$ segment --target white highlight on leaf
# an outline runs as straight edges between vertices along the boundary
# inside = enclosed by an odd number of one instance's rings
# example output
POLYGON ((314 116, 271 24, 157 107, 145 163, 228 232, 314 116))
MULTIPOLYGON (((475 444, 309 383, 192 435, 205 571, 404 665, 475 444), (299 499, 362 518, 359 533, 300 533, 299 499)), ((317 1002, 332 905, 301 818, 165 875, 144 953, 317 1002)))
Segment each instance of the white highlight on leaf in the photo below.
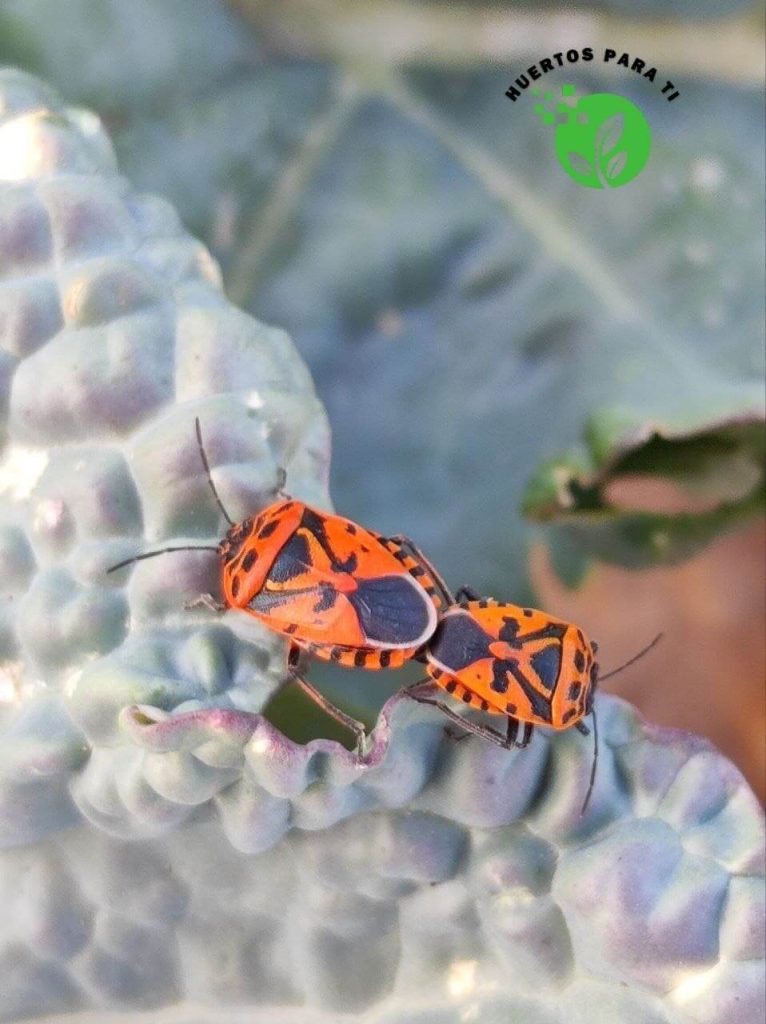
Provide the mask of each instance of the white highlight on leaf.
POLYGON ((45 164, 45 147, 46 143, 43 119, 50 115, 48 111, 42 109, 30 112, 11 120, 0 128, 0 180, 13 181, 37 177, 45 164))
POLYGON ((682 1006, 698 998, 705 993, 714 982, 719 969, 719 964, 714 967, 689 974, 680 984, 676 986, 670 994, 671 1001, 677 1005, 682 1006))
POLYGON ((49 454, 37 449, 31 449, 16 445, 11 445, 6 451, 5 457, 0 466, 0 495, 6 495, 15 501, 27 500, 39 481, 49 462, 49 454))
POLYGON ((270 738, 266 735, 262 735, 254 738, 250 741, 249 748, 251 752, 258 755, 267 753, 271 748, 272 744, 270 738))
POLYGON ((19 661, 6 661, 0 664, 0 703, 8 704, 17 702, 20 698, 21 683, 24 669, 23 662, 19 661))
POLYGON ((48 498, 38 502, 36 506, 33 521, 33 529, 35 533, 55 533, 65 520, 66 508, 64 500, 48 498))
POLYGON ((450 995, 456 998, 461 998, 469 995, 475 990, 477 981, 476 976, 478 964, 478 960, 458 961, 451 964, 447 976, 447 989, 450 995))

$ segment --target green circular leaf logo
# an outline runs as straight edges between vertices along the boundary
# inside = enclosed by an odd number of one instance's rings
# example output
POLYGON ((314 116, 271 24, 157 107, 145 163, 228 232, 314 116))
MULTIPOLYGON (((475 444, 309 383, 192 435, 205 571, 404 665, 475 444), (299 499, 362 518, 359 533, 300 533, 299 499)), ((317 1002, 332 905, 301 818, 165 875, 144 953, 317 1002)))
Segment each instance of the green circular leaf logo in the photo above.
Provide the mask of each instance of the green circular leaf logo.
MULTIPOLYGON (((647 164, 651 147, 651 132, 648 122, 639 108, 624 97, 610 93, 598 93, 567 101, 574 93, 573 86, 564 86, 561 93, 565 101, 558 103, 555 113, 543 104, 537 104, 535 110, 542 121, 549 124, 556 123, 555 136, 555 148, 560 165, 573 180, 586 187, 598 189, 619 187, 633 180, 647 164)), ((546 93, 545 100, 550 102, 553 97, 546 93)))

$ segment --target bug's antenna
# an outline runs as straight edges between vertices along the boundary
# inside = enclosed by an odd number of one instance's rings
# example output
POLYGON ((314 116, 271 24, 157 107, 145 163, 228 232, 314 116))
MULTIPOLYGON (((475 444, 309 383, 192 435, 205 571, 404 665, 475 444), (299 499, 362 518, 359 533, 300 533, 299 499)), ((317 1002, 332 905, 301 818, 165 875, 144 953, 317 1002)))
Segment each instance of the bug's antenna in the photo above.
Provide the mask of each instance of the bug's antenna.
POLYGON ((213 481, 209 464, 203 444, 199 417, 195 417, 195 424, 196 434, 199 451, 206 474, 209 485, 215 500, 224 517, 231 527, 236 525, 227 512, 217 492, 215 485, 213 481))
POLYGON ((124 560, 108 568, 105 572, 108 574, 135 562, 154 557, 164 553, 186 551, 209 550, 218 552, 218 548, 211 546, 173 546, 155 551, 144 553, 124 560))
POLYGON ((657 645, 664 635, 662 631, 655 636, 653 640, 635 655, 618 667, 599 677, 599 683, 617 674, 636 662, 646 655, 652 649, 657 645))
POLYGON ((589 783, 585 798, 580 812, 581 816, 585 813, 591 797, 595 782, 598 758, 598 736, 596 710, 595 711, 595 703, 592 709, 593 725, 594 746, 590 776, 589 783))

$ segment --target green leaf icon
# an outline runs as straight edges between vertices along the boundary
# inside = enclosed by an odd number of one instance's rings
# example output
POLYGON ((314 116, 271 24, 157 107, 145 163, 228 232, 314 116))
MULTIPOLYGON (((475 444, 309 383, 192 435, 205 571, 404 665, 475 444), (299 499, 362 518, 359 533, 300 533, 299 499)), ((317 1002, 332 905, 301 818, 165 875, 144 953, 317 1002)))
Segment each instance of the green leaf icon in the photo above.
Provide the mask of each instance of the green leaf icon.
POLYGON ((587 176, 592 175, 593 169, 589 161, 581 154, 577 152, 569 152, 568 159, 573 169, 577 174, 587 176))
POLYGON ((627 162, 627 152, 623 150, 611 157, 607 165, 606 172, 606 179, 611 180, 616 178, 621 174, 625 167, 627 162))
POLYGON ((601 159, 614 149, 622 136, 624 128, 624 114, 621 112, 605 120, 598 129, 595 142, 596 157, 599 164, 601 163, 601 159))
POLYGON ((620 187, 635 178, 647 163, 651 146, 651 133, 648 122, 639 108, 624 97, 611 93, 599 93, 583 96, 577 104, 576 116, 558 124, 555 133, 555 149, 559 162, 566 173, 582 186, 599 189, 612 189, 620 187))

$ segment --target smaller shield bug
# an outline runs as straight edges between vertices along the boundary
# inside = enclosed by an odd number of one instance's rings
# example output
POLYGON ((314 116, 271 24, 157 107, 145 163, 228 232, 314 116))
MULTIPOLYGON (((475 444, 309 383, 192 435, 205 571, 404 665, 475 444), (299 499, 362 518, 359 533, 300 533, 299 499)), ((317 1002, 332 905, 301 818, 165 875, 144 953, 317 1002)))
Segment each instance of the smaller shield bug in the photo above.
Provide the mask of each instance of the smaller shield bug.
POLYGON ((649 645, 623 665, 600 678, 597 657, 598 646, 579 627, 541 611, 483 598, 467 587, 459 589, 453 603, 441 614, 438 627, 424 649, 428 679, 405 689, 406 693, 419 702, 434 705, 463 729, 508 749, 528 746, 535 725, 561 730, 573 727, 586 736, 590 731, 582 720, 591 714, 593 718, 594 748, 590 779, 582 810, 587 809, 595 779, 598 754, 597 726, 594 701, 598 681, 612 676, 646 654, 661 638, 659 634, 649 645), (463 717, 434 695, 441 689, 469 707, 507 719, 504 734, 489 726, 463 717))

